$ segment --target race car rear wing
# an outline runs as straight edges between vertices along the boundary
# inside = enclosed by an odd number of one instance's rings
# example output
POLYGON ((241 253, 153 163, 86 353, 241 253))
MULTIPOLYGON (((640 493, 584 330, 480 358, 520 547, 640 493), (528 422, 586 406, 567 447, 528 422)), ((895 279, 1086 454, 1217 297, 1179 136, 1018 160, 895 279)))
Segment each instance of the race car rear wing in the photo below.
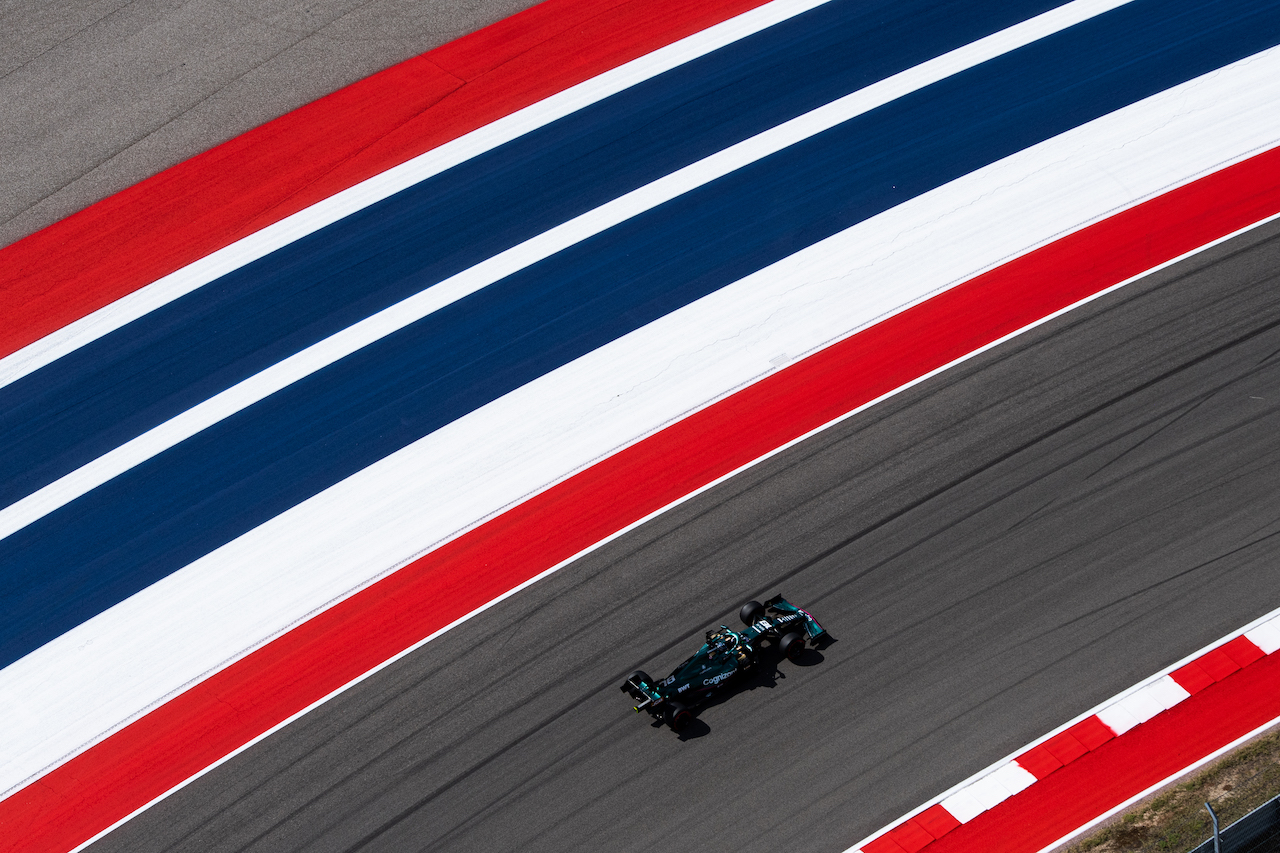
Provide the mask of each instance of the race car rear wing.
POLYGON ((633 675, 626 680, 620 687, 621 691, 640 701, 633 709, 637 713, 662 699, 660 694, 646 681, 633 675))

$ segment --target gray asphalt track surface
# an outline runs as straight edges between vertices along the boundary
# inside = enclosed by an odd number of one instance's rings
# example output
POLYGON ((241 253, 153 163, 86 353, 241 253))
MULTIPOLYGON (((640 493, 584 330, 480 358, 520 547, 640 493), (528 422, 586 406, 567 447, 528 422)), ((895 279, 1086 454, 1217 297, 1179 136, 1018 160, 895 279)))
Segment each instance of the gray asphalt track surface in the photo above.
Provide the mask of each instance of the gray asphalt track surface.
POLYGON ((0 0, 0 246, 5 246, 138 181, 343 86, 528 7, 534 0, 47 0, 0 0))
MULTIPOLYGON (((919 803, 1127 686, 1279 604, 1280 480, 1280 227, 1273 224, 1050 323, 836 427, 667 514, 465 624, 237 757, 101 840, 93 850, 740 850, 754 846, 840 851, 919 803), (706 709, 682 738, 632 713, 616 685, 636 666, 662 675, 745 600, 777 592, 813 610, 838 642, 706 709)), ((525 2, 442 4, 330 2, 0 2, 0 245, 328 91, 513 11, 525 2)))
POLYGON ((1084 307, 869 410, 679 507, 459 627, 229 762, 108 836, 96 851, 470 851, 844 849, 923 801, 1121 690, 1280 604, 1275 586, 1280 555, 1280 327, 1280 226, 1272 224, 1084 307), (740 602, 781 591, 821 619, 838 642, 706 709, 683 738, 631 712, 617 685, 634 667, 665 675, 718 621, 733 623, 740 602))

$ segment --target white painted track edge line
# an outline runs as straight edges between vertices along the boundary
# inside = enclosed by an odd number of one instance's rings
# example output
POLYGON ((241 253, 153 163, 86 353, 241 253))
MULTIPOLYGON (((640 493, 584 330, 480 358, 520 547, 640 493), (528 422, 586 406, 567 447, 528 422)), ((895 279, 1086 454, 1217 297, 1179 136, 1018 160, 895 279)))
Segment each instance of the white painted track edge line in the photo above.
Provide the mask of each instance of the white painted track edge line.
MULTIPOLYGON (((1219 244, 1280 218, 1278 214, 1247 226, 1132 277, 1023 327, 896 388, 758 457, 698 488, 624 527, 466 614, 322 697, 166 791, 73 849, 70 853, 78 853, 117 828, 298 719, 378 673, 447 632, 626 534, 748 470, 892 397, 1073 310, 1219 244)), ((861 845, 871 841, 980 778, 1013 761, 1021 754, 1096 712, 1090 710, 947 791, 908 814, 898 821, 850 848, 846 853, 855 853, 861 845)), ((1279 615, 1278 608, 1252 622, 1233 636, 1217 642, 1173 665, 1169 671, 1279 615)))
POLYGON ((634 217, 871 110, 1126 3, 1132 0, 1076 0, 1063 6, 1017 24, 891 76, 739 142, 621 196, 493 256, 348 327, 221 392, 12 503, 0 510, 0 539, 5 538, 139 464, 302 379, 498 281, 634 217))

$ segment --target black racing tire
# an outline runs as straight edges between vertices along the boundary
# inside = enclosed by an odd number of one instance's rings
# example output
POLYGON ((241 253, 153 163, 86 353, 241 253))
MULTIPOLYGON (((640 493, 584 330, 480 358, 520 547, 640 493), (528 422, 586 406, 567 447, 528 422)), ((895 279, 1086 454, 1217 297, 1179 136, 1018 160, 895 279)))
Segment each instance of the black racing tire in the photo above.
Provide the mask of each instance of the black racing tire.
POLYGON ((678 732, 686 728, 693 721, 693 715, 691 710, 686 706, 681 703, 673 702, 666 707, 664 714, 664 721, 673 731, 678 732))
POLYGON ((779 643, 779 648, 783 656, 793 663, 797 662, 803 654, 805 650, 805 641, 802 635, 796 632, 789 632, 782 637, 779 643))
POLYGON ((751 626, 765 615, 765 608, 757 601, 752 600, 744 604, 740 609, 739 613, 740 619, 744 625, 751 626))

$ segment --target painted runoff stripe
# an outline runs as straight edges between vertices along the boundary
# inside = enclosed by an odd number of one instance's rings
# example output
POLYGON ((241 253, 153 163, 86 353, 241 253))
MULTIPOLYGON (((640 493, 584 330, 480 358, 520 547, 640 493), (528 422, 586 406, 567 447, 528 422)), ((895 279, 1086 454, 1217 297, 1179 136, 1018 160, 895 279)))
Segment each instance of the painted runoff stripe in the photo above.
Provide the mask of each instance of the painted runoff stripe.
MULTIPOLYGON (((834 3, 735 47, 602 103, 481 157, 267 257, 1 391, 0 405, 9 415, 0 447, 0 502, 25 501, 0 515, 1 537, 153 453, 120 452, 91 471, 42 493, 37 491, 152 429, 163 429, 129 449, 162 448, 156 437, 171 432, 174 441, 230 412, 224 405, 207 405, 173 429, 162 424, 263 369, 274 372, 229 395, 247 404, 486 285, 679 195, 882 103, 1108 8, 1092 2, 1056 11, 942 61, 933 61, 742 143, 631 192, 633 185, 795 114, 796 104, 842 95, 857 80, 882 73, 966 36, 947 15, 934 14, 946 38, 918 39, 904 57, 871 37, 849 3, 834 3), (363 322, 361 317, 388 303, 398 303, 363 322), (604 207, 563 219, 600 201, 604 207), (701 105, 713 93, 718 112, 701 105), (336 334, 330 345, 305 345, 336 334), (806 61, 787 62, 798 51, 806 61), (112 388, 106 404, 100 389, 112 388)), ((965 9, 970 31, 982 33, 994 21, 965 9)))
POLYGON ((847 851, 856 853, 1046 853, 1184 775, 1280 722, 1280 613, 1275 611, 1172 665, 950 789, 847 851))
MULTIPOLYGON (((0 251, 0 352, 7 356, 41 339, 61 352, 76 348, 79 335, 89 340, 169 298, 154 293, 116 306, 123 318, 108 312, 81 323, 86 316, 209 256, 234 263, 237 250, 220 255, 222 249, 421 155, 497 122, 533 127, 547 118, 536 105, 549 98, 572 101, 577 94, 591 100, 592 88, 576 86, 610 73, 616 84, 644 77, 648 55, 664 53, 669 62, 719 46, 718 38, 732 38, 808 7, 805 3, 719 0, 690 4, 674 0, 548 0, 516 15, 356 83, 178 165, 0 251), (727 27, 716 27, 761 5, 771 10, 727 27)), ((38 348, 27 355, 40 361, 58 356, 38 348)), ((241 248, 251 255, 263 250, 251 242, 241 248)), ((178 275, 207 276, 208 270, 192 270, 178 275)), ((2 377, 14 367, 5 358, 2 377)))
MULTIPOLYGON (((6 384, 226 274, 405 189, 649 81, 688 64, 829 3, 825 0, 778 0, 609 71, 451 141, 434 150, 343 191, 168 276, 92 315, 76 321, 0 361, 0 385, 6 384)), ((1013 4, 897 3, 886 25, 881 7, 837 1, 833 15, 844 24, 848 49, 808 58, 821 60, 822 73, 806 74, 802 63, 777 63, 775 46, 751 49, 770 72, 757 82, 767 90, 735 99, 717 88, 722 71, 712 68, 695 75, 711 86, 716 98, 698 97, 699 121, 722 100, 727 108, 764 108, 784 94, 779 104, 785 109, 816 95, 822 103, 824 87, 841 86, 845 78, 860 80, 891 74, 1040 11, 1044 0, 1023 0, 1013 4), (910 31, 911 39, 893 30, 910 31)), ((654 138, 687 136, 690 129, 652 127, 642 114, 633 116, 639 131, 621 134, 639 143, 654 138)), ((812 35, 830 41, 831 20, 823 20, 812 35)), ((12 261, 10 269, 41 266, 34 260, 20 257, 12 261)), ((732 120, 701 129, 711 132, 733 130, 732 120)), ((623 150, 614 158, 624 164, 632 159, 623 150)), ((15 317, 33 309, 14 306, 15 317)), ((1090 3, 1078 5, 1102 8, 1112 4, 1090 3)), ((17 293, 22 282, 5 289, 17 293)))
POLYGON ((181 441, 346 356, 486 286, 667 201, 892 100, 1122 4, 1122 0, 1089 1, 1069 4, 899 73, 733 145, 591 210, 502 252, 294 354, 134 438, 0 510, 0 539, 181 441))
POLYGON ((1136 90, 1160 87, 1274 38, 1279 10, 1243 4, 1239 9, 1191 6, 1148 27, 1140 40, 1131 37, 1132 16, 1164 5, 1134 3, 919 91, 721 179, 480 292, 286 390, 225 424, 221 424, 0 542, 0 553, 18 592, 6 603, 3 649, 9 661, 394 451, 551 371, 863 216, 893 207, 899 192, 908 196, 989 162, 995 152, 1015 149, 1127 101, 1136 90), (918 141, 884 151, 904 125, 925 132, 918 141), (1125 63, 1114 75, 1096 71, 1133 54, 1149 61, 1125 63), (968 116, 975 122, 970 132, 952 133, 968 116), (1070 68, 1047 60, 1071 57, 1070 68))
POLYGON ((244 658, 51 773, 0 805, 0 821, 17 814, 34 832, 75 833, 101 829, 335 689, 440 628, 423 624, 422 600, 457 600, 461 616, 522 579, 494 573, 497 565, 536 573, 697 489, 822 424, 945 365, 1097 292, 1280 210, 1277 156, 1269 151, 1077 232, 870 328, 692 416, 569 479, 354 596, 244 658), (959 314, 988 320, 960 330, 948 319, 959 314), (215 695, 250 713, 236 713, 206 698, 215 695), (1031 293, 1020 284, 1029 277, 1047 285, 1031 293), (547 540, 546 530, 564 531, 565 540, 547 540), (607 502, 592 497, 593 488, 611 496, 607 502), (262 695, 278 700, 276 707, 263 707, 262 695))

